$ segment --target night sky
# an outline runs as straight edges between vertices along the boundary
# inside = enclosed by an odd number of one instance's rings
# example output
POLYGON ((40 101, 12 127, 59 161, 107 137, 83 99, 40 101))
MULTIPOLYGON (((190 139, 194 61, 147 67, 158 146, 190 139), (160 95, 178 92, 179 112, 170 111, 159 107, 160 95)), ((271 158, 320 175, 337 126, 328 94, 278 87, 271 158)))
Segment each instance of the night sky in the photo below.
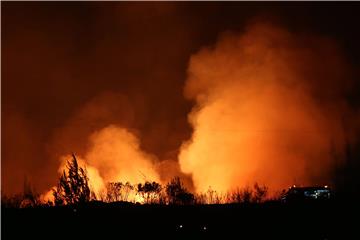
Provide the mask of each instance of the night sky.
POLYGON ((360 102, 360 87, 359 76, 360 58, 359 3, 320 3, 289 3, 247 2, 210 3, 200 2, 177 3, 69 2, 2 2, 1 14, 2 40, 2 136, 2 192, 13 193, 22 191, 24 179, 28 177, 38 192, 45 191, 56 183, 60 155, 72 153, 84 154, 88 145, 87 138, 94 131, 112 124, 124 126, 141 139, 141 148, 161 161, 165 160, 176 161, 181 143, 191 137, 192 127, 188 122, 188 115, 194 105, 194 99, 187 99, 183 96, 190 56, 206 46, 215 44, 220 34, 227 31, 242 33, 247 23, 258 20, 279 24, 289 31, 325 36, 336 41, 347 62, 354 83, 351 91, 347 92, 345 99, 354 109, 358 109, 360 102))

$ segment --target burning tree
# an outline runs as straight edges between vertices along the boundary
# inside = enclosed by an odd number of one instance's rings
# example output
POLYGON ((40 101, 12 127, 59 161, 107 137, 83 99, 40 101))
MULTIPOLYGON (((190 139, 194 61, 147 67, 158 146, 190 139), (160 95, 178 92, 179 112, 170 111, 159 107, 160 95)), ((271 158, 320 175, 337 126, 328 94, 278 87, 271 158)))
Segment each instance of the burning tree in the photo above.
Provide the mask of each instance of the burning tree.
POLYGON ((90 201, 90 190, 88 182, 89 180, 87 176, 86 170, 78 166, 78 163, 75 155, 72 153, 72 160, 68 161, 66 166, 67 172, 64 170, 59 180, 58 186, 53 190, 53 194, 55 199, 55 205, 71 204, 84 203, 90 201))

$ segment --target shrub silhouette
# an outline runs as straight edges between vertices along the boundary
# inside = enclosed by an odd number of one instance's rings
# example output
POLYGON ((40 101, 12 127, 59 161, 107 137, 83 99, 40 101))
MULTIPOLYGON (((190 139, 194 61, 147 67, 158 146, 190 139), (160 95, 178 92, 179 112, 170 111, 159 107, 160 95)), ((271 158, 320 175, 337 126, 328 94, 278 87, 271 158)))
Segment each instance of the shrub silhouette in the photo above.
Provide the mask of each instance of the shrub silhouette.
POLYGON ((166 193, 169 205, 170 204, 181 204, 179 205, 186 204, 192 204, 194 201, 194 195, 186 190, 186 189, 181 182, 179 177, 174 177, 166 186, 166 193))
MULTIPOLYGON (((226 193, 219 193, 210 187, 208 191, 195 195, 189 192, 183 185, 179 177, 175 177, 163 187, 160 183, 147 181, 136 185, 132 185, 128 182, 124 183, 120 182, 109 182, 103 190, 99 194, 100 202, 108 202, 129 201, 129 196, 134 196, 130 193, 133 191, 137 196, 141 196, 145 204, 150 204, 154 203, 161 204, 184 205, 193 204, 217 204, 238 203, 242 204, 259 203, 263 203, 268 193, 268 189, 265 185, 261 186, 257 183, 253 184, 253 188, 247 187, 230 191, 226 193)), ((88 177, 85 169, 79 166, 75 155, 72 153, 72 159, 67 161, 66 168, 59 178, 58 186, 53 189, 54 203, 50 202, 46 203, 41 202, 39 195, 35 193, 27 179, 25 179, 23 193, 10 198, 2 194, 2 206, 20 208, 27 207, 61 205, 85 203, 96 199, 95 193, 90 190, 88 177)))
POLYGON ((121 182, 111 182, 107 184, 106 189, 106 201, 110 202, 117 201, 121 201, 122 199, 122 193, 123 183, 121 182))
POLYGON ((253 200, 255 203, 259 203, 263 201, 266 197, 268 192, 268 188, 264 185, 263 186, 259 186, 258 183, 255 183, 254 186, 254 193, 253 200))
POLYGON ((134 186, 132 185, 128 182, 127 181, 124 185, 123 183, 122 190, 122 199, 120 200, 124 201, 128 201, 128 198, 131 191, 134 190, 134 186))
POLYGON ((22 194, 17 194, 10 196, 2 195, 1 198, 1 206, 7 208, 20 208, 21 204, 24 199, 22 194))
POLYGON ((55 200, 55 205, 72 204, 84 203, 90 201, 90 190, 88 182, 89 180, 87 176, 86 170, 78 166, 78 163, 75 155, 72 153, 72 160, 68 161, 66 166, 67 172, 64 169, 63 173, 59 179, 59 182, 57 188, 53 189, 53 193, 55 200))
POLYGON ((40 196, 36 193, 31 185, 30 181, 25 177, 24 181, 23 190, 22 200, 20 204, 20 208, 32 207, 36 206, 40 204, 39 197, 40 196))
POLYGON ((159 202, 161 193, 162 187, 159 183, 153 182, 152 183, 147 181, 143 184, 139 183, 137 187, 137 191, 144 200, 145 203, 152 203, 159 202))
POLYGON ((265 186, 261 186, 257 183, 255 183, 252 190, 250 187, 246 187, 242 189, 235 189, 234 191, 230 192, 227 193, 226 202, 229 203, 240 203, 244 204, 255 203, 260 203, 264 201, 266 197, 268 192, 268 188, 264 185, 265 186))
POLYGON ((1 194, 1 206, 8 208, 25 208, 34 207, 38 206, 42 204, 40 200, 39 195, 34 189, 31 184, 25 176, 23 188, 23 192, 11 196, 7 196, 3 194, 1 194))
POLYGON ((108 202, 127 201, 128 201, 128 198, 131 191, 134 190, 134 186, 127 182, 125 184, 121 182, 111 182, 107 184, 105 192, 105 197, 101 197, 101 200, 108 202))
POLYGON ((252 194, 253 196, 252 190, 248 187, 244 187, 246 188, 240 189, 238 188, 232 191, 227 193, 227 198, 226 202, 229 203, 236 203, 247 204, 251 202, 252 200, 252 194))
POLYGON ((221 194, 209 187, 207 191, 202 193, 198 194, 195 195, 195 202, 193 203, 201 205, 204 204, 217 204, 228 203, 227 200, 227 195, 221 194))

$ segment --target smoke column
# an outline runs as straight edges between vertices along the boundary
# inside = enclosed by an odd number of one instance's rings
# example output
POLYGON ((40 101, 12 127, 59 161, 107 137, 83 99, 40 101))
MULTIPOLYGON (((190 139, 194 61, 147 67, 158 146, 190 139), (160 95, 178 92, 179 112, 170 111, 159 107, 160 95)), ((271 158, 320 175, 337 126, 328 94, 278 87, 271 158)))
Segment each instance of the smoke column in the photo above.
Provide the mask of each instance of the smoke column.
POLYGON ((267 185, 272 190, 279 190, 295 183, 303 185, 312 184, 328 184, 331 169, 343 160, 347 137, 344 131, 344 118, 350 111, 344 97, 351 85, 347 72, 347 65, 337 45, 329 39, 303 34, 296 34, 277 26, 257 22, 250 24, 242 34, 228 32, 221 35, 215 46, 205 47, 191 57, 188 69, 188 77, 185 88, 185 96, 196 103, 188 117, 190 123, 194 129, 191 139, 183 144, 179 156, 181 171, 192 175, 195 187, 198 192, 211 188, 222 192, 251 185, 256 182, 267 185))

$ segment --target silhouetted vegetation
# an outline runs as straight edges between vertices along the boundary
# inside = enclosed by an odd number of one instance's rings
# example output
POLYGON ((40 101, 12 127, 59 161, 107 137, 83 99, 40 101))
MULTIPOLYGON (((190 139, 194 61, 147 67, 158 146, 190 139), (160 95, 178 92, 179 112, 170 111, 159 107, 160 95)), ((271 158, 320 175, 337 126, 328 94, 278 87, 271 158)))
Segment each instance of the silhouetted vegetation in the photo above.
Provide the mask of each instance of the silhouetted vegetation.
POLYGON ((186 189, 181 182, 179 177, 177 177, 173 179, 166 185, 166 192, 169 204, 192 204, 194 201, 194 195, 187 191, 186 189))
POLYGON ((128 182, 124 183, 120 182, 109 182, 103 192, 97 196, 91 191, 88 183, 89 179, 86 174, 86 170, 79 166, 75 155, 73 155, 71 160, 67 162, 66 169, 59 178, 58 186, 53 189, 54 202, 41 202, 39 194, 34 193, 28 182, 24 182, 24 190, 23 194, 18 194, 11 197, 2 196, 2 206, 7 207, 19 208, 39 206, 64 205, 80 204, 92 201, 98 201, 106 203, 119 202, 140 202, 144 204, 196 205, 211 204, 221 204, 236 203, 240 204, 259 203, 264 202, 267 195, 268 190, 266 186, 261 186, 255 183, 252 189, 248 187, 224 193, 219 193, 210 187, 205 193, 193 194, 186 189, 178 176, 174 178, 163 187, 160 183, 145 181, 147 182, 133 185, 128 182), (138 196, 130 200, 130 196, 138 196))
POLYGON ((160 197, 162 188, 160 184, 155 182, 148 182, 148 181, 143 184, 139 183, 137 186, 137 193, 144 199, 144 203, 159 203, 160 201, 160 197))
POLYGON ((101 200, 108 202, 127 201, 128 201, 129 196, 130 192, 134 190, 134 186, 133 186, 128 182, 127 181, 124 185, 122 182, 110 182, 112 183, 108 183, 106 187, 106 194, 105 192, 106 197, 105 198, 101 196, 100 197, 101 200))
POLYGON ((38 205, 43 204, 42 203, 39 198, 40 198, 39 194, 35 191, 31 185, 30 181, 25 177, 24 182, 23 188, 23 192, 20 194, 16 194, 12 196, 8 196, 4 195, 1 196, 1 202, 2 206, 12 208, 22 208, 38 206, 38 205))
POLYGON ((78 166, 78 164, 75 154, 72 155, 72 160, 68 161, 66 167, 68 171, 64 170, 59 180, 58 186, 54 190, 53 188, 53 193, 55 201, 55 205, 72 204, 84 203, 90 201, 90 190, 88 182, 89 180, 86 173, 86 170, 78 166))
POLYGON ((65 169, 59 178, 58 184, 53 190, 54 202, 44 202, 46 198, 43 198, 33 190, 30 183, 25 179, 23 193, 10 197, 2 195, 2 206, 9 208, 25 208, 39 206, 44 206, 79 205, 89 203, 95 203, 97 204, 126 202, 129 204, 140 203, 144 204, 169 205, 206 205, 239 204, 243 205, 258 204, 266 202, 268 200, 280 202, 286 192, 280 192, 277 197, 268 198, 268 188, 264 185, 256 183, 251 187, 239 188, 226 192, 218 192, 210 187, 206 192, 194 194, 187 190, 179 177, 172 178, 166 185, 161 185, 160 183, 147 181, 143 183, 138 183, 134 185, 129 182, 109 182, 103 190, 96 195, 90 190, 89 181, 86 170, 79 166, 75 155, 73 154, 71 159, 67 162, 65 169))
MULTIPOLYGON (((30 183, 25 179, 23 193, 10 197, 2 196, 2 205, 6 221, 4 228, 11 239, 21 239, 14 237, 20 235, 19 227, 28 226, 27 236, 35 238, 36 232, 59 227, 72 238, 94 238, 93 233, 98 230, 102 238, 110 239, 115 235, 120 233, 125 236, 135 236, 139 238, 148 238, 155 235, 158 239, 184 239, 188 238, 205 239, 211 239, 218 233, 221 240, 227 234, 236 236, 241 228, 241 237, 245 239, 259 238, 264 239, 288 239, 289 235, 283 235, 283 228, 289 229, 302 239, 308 239, 309 234, 319 239, 336 235, 328 229, 334 229, 334 222, 332 218, 334 210, 331 200, 320 204, 311 201, 306 205, 287 204, 280 201, 267 201, 268 187, 256 183, 251 187, 240 188, 224 193, 218 192, 210 187, 206 192, 194 194, 187 190, 179 177, 175 177, 165 185, 155 182, 148 181, 134 185, 130 183, 114 182, 107 183, 103 191, 97 196, 90 191, 88 178, 85 169, 79 167, 75 155, 67 163, 66 168, 59 178, 58 186, 54 190, 55 204, 43 203, 35 192, 30 183), (300 225, 305 226, 306 232, 297 232, 300 225), (15 208, 28 208, 23 211, 15 208), (320 226, 319 230, 312 226, 320 226), (305 223, 301 220, 307 217, 305 223), (75 233, 70 234, 71 228, 75 233), (258 231, 260 227, 265 231, 258 231), (315 212, 317 217, 313 217, 315 212), (85 231, 81 229, 90 229, 85 231)), ((339 213, 345 213, 342 207, 339 213)), ((353 209, 349 207, 348 213, 353 209)))

